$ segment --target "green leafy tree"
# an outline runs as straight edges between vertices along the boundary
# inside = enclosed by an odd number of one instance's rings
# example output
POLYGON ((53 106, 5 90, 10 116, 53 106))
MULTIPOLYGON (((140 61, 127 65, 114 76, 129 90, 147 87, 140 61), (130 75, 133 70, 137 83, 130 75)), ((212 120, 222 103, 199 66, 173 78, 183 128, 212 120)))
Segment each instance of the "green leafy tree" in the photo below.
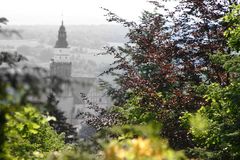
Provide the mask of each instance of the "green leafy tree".
POLYGON ((55 151, 61 150, 65 146, 64 142, 63 135, 58 135, 54 130, 49 124, 48 122, 54 118, 52 117, 45 117, 36 109, 29 105, 28 106, 24 106, 18 111, 13 114, 8 113, 6 116, 7 121, 5 129, 4 128, 6 138, 6 142, 3 147, 8 159, 46 159, 48 153, 55 151))
POLYGON ((193 139, 197 144, 195 148, 191 150, 192 152, 191 154, 199 157, 205 159, 240 159, 240 148, 239 137, 240 133, 239 131, 240 113, 238 108, 240 104, 240 87, 239 82, 233 82, 229 85, 224 87, 219 84, 214 83, 208 86, 203 87, 205 91, 204 96, 209 103, 209 104, 200 108, 195 114, 185 113, 182 119, 189 128, 190 134, 193 134, 193 139))
POLYGON ((239 54, 234 51, 239 51, 239 27, 239 5, 233 5, 230 12, 224 17, 224 21, 230 25, 226 28, 225 35, 228 41, 231 51, 231 55, 224 53, 219 53, 215 55, 209 56, 214 64, 222 65, 222 67, 226 70, 230 77, 229 85, 218 83, 213 83, 209 85, 201 85, 196 88, 199 94, 203 95, 207 102, 207 104, 203 106, 195 113, 187 113, 181 118, 184 123, 185 127, 189 127, 189 133, 193 135, 193 140, 197 143, 196 148, 190 149, 193 156, 205 159, 239 159, 240 157, 239 129, 240 115, 239 109, 240 103, 240 76, 239 71, 240 58, 239 54))

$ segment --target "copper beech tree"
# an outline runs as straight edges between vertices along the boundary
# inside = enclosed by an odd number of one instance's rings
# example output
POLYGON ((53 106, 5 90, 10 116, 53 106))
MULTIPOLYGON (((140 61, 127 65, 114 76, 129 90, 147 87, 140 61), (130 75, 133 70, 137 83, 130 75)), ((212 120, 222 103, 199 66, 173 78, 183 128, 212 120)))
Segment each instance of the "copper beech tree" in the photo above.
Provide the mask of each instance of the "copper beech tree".
POLYGON ((189 147, 194 145, 186 130, 180 126, 179 118, 184 111, 194 111, 206 103, 201 95, 197 95, 194 87, 202 83, 209 84, 216 81, 222 85, 229 85, 229 76, 221 66, 211 62, 210 55, 216 54, 220 52, 224 52, 231 53, 223 34, 228 24, 222 22, 222 18, 230 9, 231 4, 238 4, 238 0, 181 0, 177 6, 175 11, 171 12, 160 3, 162 2, 150 1, 155 7, 154 12, 145 11, 143 12, 139 23, 134 22, 130 22, 117 16, 106 8, 108 21, 113 21, 121 24, 130 30, 127 34, 128 42, 122 47, 107 47, 105 54, 113 55, 116 59, 111 68, 103 73, 115 76, 116 87, 106 85, 109 93, 115 101, 115 105, 121 107, 133 96, 142 97, 140 101, 140 106, 147 112, 157 113, 155 119, 163 124, 162 135, 168 138, 172 147, 179 148, 189 147))

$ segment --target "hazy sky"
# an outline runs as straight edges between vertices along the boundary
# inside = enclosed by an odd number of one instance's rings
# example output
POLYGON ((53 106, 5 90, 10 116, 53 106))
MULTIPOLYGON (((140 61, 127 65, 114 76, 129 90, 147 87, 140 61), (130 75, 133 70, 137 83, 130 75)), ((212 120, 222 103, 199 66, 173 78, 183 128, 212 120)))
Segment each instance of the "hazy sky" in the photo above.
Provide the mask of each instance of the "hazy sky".
POLYGON ((37 24, 44 25, 56 25, 60 24, 62 15, 63 14, 65 24, 71 25, 86 24, 105 24, 107 23, 105 19, 103 10, 99 8, 102 7, 107 8, 116 13, 120 16, 132 20, 137 20, 140 14, 144 9, 149 9, 153 7, 145 0, 2 0, 0 7, 0 17, 6 17, 9 21, 9 25, 33 25, 37 24))

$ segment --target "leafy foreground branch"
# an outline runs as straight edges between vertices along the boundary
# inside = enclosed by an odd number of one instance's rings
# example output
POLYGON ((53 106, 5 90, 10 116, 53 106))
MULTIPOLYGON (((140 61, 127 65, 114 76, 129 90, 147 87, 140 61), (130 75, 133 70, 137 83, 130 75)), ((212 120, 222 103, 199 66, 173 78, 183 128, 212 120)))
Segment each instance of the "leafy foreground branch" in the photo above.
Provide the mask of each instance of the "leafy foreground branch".
POLYGON ((49 152, 56 151, 63 149, 65 145, 64 143, 64 139, 63 135, 58 135, 52 128, 48 122, 54 117, 45 117, 39 113, 36 109, 31 106, 22 106, 20 110, 14 113, 13 115, 8 113, 6 116, 7 124, 6 122, 5 133, 7 141, 3 147, 6 154, 6 159, 46 159, 46 157, 49 152))

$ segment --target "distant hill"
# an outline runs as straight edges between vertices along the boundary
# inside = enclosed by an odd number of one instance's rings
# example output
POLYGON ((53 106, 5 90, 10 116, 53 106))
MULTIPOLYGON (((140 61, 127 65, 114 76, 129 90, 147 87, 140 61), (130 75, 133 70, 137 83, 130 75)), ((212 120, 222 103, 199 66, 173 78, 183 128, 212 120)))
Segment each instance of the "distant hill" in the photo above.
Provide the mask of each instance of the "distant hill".
MULTIPOLYGON (((109 42, 114 43, 122 43, 126 41, 125 36, 127 32, 127 29, 119 25, 69 25, 71 26, 65 25, 67 31, 68 41, 71 46, 74 46, 82 48, 92 48, 99 49, 103 46, 109 42)), ((7 26, 6 28, 18 30, 23 38, 23 39, 28 40, 35 40, 42 44, 51 45, 49 46, 54 46, 57 39, 57 37, 59 26, 53 26, 47 25, 49 26, 39 25, 27 25, 25 26, 7 26)), ((14 36, 10 38, 13 39, 19 39, 19 37, 14 36)), ((0 39, 9 39, 5 37, 4 37, 0 35, 0 39)))

